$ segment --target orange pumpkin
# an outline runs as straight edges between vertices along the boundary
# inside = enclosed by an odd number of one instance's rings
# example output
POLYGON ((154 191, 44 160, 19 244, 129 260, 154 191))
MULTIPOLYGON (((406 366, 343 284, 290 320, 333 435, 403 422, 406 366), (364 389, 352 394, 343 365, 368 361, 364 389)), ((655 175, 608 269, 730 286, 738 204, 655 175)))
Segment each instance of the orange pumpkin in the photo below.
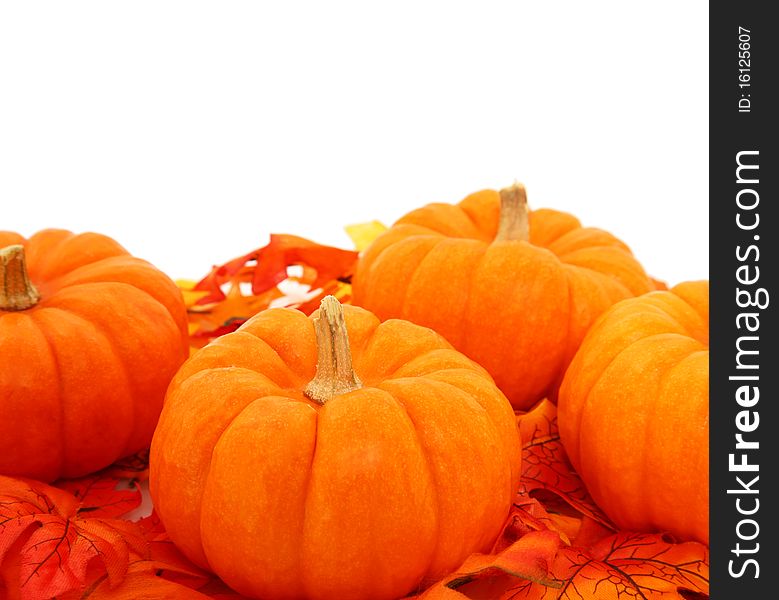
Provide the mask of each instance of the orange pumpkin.
POLYGON ((263 598, 386 599, 402 597, 425 580, 438 578, 456 568, 469 553, 487 550, 500 532, 518 485, 520 460, 519 438, 511 406, 483 369, 456 351, 437 333, 398 319, 382 322, 364 309, 341 305, 330 295, 310 318, 294 309, 271 309, 254 316, 236 332, 217 339, 186 362, 170 386, 151 450, 150 487, 154 505, 172 540, 197 564, 211 569, 241 594, 263 598))
POLYGON ((659 291, 618 303, 600 318, 587 335, 565 376, 559 395, 558 416, 561 439, 573 465, 582 477, 594 499, 619 527, 635 530, 666 530, 681 539, 692 539, 708 543, 708 472, 709 468, 708 367, 708 282, 681 283, 668 291, 659 291))
POLYGON ((485 367, 516 409, 526 409, 545 396, 554 399, 561 377, 584 335, 596 317, 616 301, 653 290, 654 285, 624 243, 605 231, 583 227, 573 215, 547 209, 528 211, 524 187, 517 185, 499 192, 488 190, 469 195, 457 205, 431 204, 403 216, 362 254, 353 282, 354 303, 372 311, 382 319, 398 317, 435 329, 459 350, 485 367))
POLYGON ((27 240, 13 232, 0 232, 0 455, 0 474, 50 481, 60 477, 76 477, 95 471, 149 445, 168 383, 188 354, 186 314, 180 291, 168 277, 143 260, 134 257, 109 237, 92 233, 78 235, 62 230, 43 230, 27 240))

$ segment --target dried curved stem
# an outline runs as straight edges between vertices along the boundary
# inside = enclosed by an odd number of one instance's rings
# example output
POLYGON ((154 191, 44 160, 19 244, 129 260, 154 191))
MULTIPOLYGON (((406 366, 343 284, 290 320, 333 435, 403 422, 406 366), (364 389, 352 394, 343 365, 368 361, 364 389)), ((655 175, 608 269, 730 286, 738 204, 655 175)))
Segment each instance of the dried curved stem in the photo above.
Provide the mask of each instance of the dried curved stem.
POLYGON ((529 241, 529 228, 527 199, 525 187, 520 183, 516 183, 499 191, 501 203, 499 227, 494 241, 508 241, 512 240, 529 241))
POLYGON ((0 250, 0 310, 15 311, 25 310, 34 306, 40 301, 40 294, 31 281, 27 272, 24 249, 23 245, 11 245, 0 250))
POLYGON ((353 369, 349 341, 341 303, 333 296, 327 296, 321 301, 319 316, 314 320, 317 342, 317 368, 316 375, 307 386, 304 393, 311 400, 323 404, 335 396, 361 388, 362 384, 353 369))

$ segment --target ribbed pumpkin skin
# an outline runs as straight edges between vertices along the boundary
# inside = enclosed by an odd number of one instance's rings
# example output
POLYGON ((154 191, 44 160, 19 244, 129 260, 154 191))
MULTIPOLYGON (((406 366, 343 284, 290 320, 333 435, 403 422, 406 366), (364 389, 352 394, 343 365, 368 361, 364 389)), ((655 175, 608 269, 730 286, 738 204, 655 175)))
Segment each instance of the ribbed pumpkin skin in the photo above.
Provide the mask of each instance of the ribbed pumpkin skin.
POLYGON ((167 276, 143 260, 130 256, 125 249, 108 237, 92 233, 78 235, 62 230, 43 230, 27 240, 13 232, 0 232, 0 249, 15 244, 24 245, 29 276, 41 295, 40 303, 23 311, 0 310, 0 469, 1 474, 49 481, 62 477, 76 477, 99 470, 122 457, 149 446, 168 383, 188 354, 186 314, 180 291, 167 276))
POLYGON ((573 465, 582 477, 594 499, 619 527, 635 530, 667 530, 680 539, 692 539, 708 543, 709 488, 708 335, 708 282, 699 281, 680 284, 668 291, 659 291, 618 303, 600 318, 587 335, 565 376, 559 395, 558 416, 561 438, 573 465))
POLYGON ((333 398, 320 405, 305 398, 303 391, 316 372, 317 348, 312 319, 293 309, 271 309, 258 314, 236 332, 215 340, 185 363, 171 385, 152 445, 150 487, 155 506, 173 541, 195 562, 214 571, 239 593, 268 600, 287 598, 330 599, 387 599, 403 597, 423 580, 439 577, 457 567, 470 552, 487 550, 500 531, 519 483, 520 441, 510 405, 483 369, 452 348, 439 334, 401 320, 383 322, 362 308, 343 306, 355 371, 365 387, 333 398))
POLYGON ((353 282, 354 303, 374 312, 380 319, 401 318, 435 329, 459 350, 486 368, 516 409, 526 409, 545 396, 553 399, 565 369, 593 320, 614 302, 655 289, 652 283, 624 243, 605 231, 582 227, 573 215, 546 209, 529 212, 530 241, 493 241, 498 228, 500 205, 498 192, 487 190, 470 195, 457 205, 431 204, 405 215, 362 254, 353 282))

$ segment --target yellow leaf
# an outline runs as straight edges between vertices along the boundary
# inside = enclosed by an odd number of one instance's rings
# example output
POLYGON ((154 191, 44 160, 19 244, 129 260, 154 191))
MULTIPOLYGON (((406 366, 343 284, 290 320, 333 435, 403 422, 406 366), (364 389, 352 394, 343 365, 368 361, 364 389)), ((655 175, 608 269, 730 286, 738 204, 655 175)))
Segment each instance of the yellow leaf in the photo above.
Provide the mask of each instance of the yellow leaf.
POLYGON ((377 220, 358 224, 349 225, 345 227, 346 232, 349 236, 354 244, 356 250, 361 251, 368 247, 377 237, 387 230, 387 227, 377 220))

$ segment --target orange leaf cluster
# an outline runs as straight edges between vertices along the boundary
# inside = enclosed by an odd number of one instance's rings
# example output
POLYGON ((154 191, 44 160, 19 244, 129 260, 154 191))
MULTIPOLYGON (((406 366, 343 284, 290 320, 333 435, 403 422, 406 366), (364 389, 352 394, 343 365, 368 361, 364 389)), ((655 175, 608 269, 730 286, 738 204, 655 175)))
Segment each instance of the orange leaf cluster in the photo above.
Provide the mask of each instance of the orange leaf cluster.
POLYGON ((235 330, 249 318, 258 312, 271 306, 286 306, 295 307, 308 314, 317 308, 320 301, 325 295, 333 295, 343 302, 350 300, 351 289, 350 282, 357 258, 358 252, 318 244, 297 236, 282 234, 272 234, 267 245, 213 268, 209 274, 197 283, 179 282, 184 292, 190 320, 190 336, 192 347, 200 348, 215 338, 235 330), (285 290, 279 284, 287 284, 285 290), (291 267, 297 267, 296 274, 291 267))
POLYGON ((154 514, 136 521, 126 519, 141 503, 140 482, 145 480, 148 473, 148 452, 143 452, 99 473, 75 480, 63 480, 52 486, 34 481, 0 476, 0 598, 11 600, 37 600, 55 598, 62 600, 136 599, 142 597, 167 598, 241 598, 211 574, 203 571, 191 563, 175 548, 154 514))

